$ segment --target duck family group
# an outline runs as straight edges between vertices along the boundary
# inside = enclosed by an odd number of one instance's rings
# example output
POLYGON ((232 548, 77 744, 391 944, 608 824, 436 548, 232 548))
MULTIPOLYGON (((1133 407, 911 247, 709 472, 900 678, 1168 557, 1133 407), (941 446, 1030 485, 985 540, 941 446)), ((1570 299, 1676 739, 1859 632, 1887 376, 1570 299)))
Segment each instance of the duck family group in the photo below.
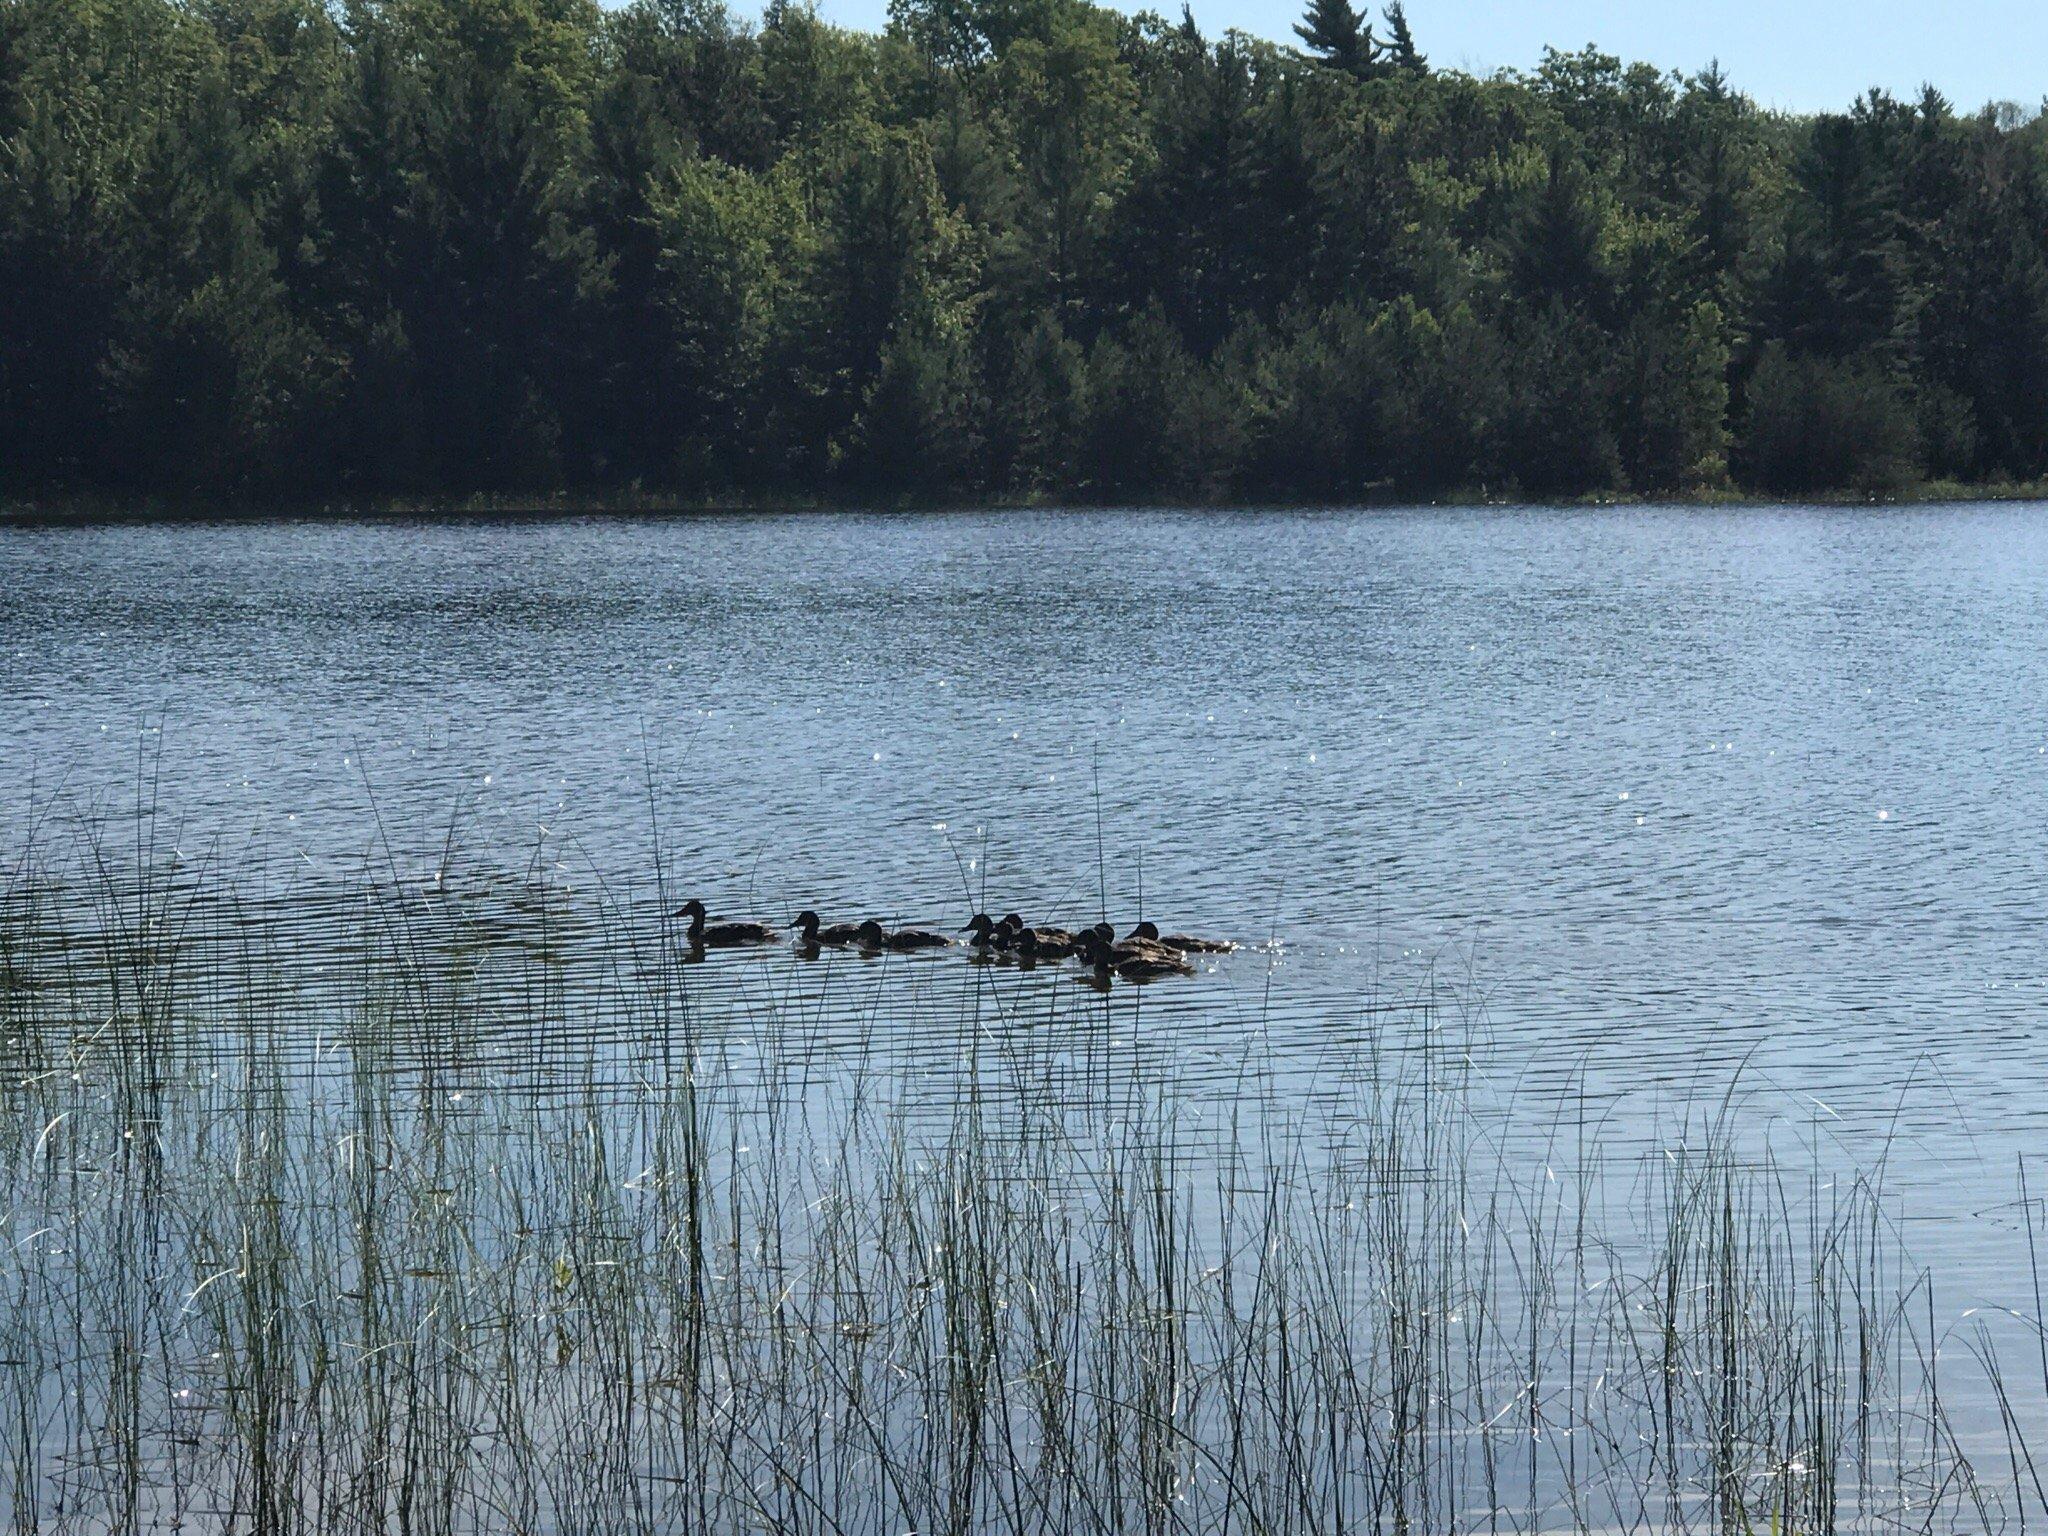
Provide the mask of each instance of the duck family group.
MULTIPOLYGON (((1108 921, 1077 930, 1029 923, 1013 912, 998 920, 979 912, 960 930, 974 958, 987 962, 1008 961, 1028 966, 1075 960, 1103 978, 1113 974, 1130 981, 1147 981, 1167 976, 1193 974, 1189 954, 1226 952, 1239 947, 1230 941, 1163 933, 1150 921, 1140 921, 1120 940, 1108 921)), ((804 910, 793 920, 793 942, 799 953, 815 953, 824 947, 858 949, 871 953, 920 951, 955 947, 960 941, 940 931, 915 928, 886 928, 877 921, 825 923, 815 911, 804 910)), ((691 900, 674 914, 689 921, 685 939, 692 949, 743 947, 777 942, 783 936, 771 925, 750 921, 710 922, 702 901, 691 900)))

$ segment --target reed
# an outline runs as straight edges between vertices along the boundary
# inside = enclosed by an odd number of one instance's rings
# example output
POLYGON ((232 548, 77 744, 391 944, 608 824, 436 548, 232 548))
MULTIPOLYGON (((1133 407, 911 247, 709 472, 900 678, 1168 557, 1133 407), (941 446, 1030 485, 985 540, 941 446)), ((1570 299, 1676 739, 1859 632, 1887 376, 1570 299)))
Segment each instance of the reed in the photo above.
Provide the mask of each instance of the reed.
POLYGON ((1099 996, 1048 978, 882 963, 685 965, 650 890, 564 892, 535 880, 297 882, 166 867, 88 844, 57 859, 22 853, 0 904, 0 1188, 0 1483, 17 1531, 1017 1533, 1928 1530, 2021 1527, 2040 1506, 2028 1370, 2002 1370, 1988 1332, 1942 1358, 1926 1280, 1902 1247, 1877 1179, 1790 1167, 1738 1148, 1738 1099, 1677 1112, 1648 1158, 1608 1156, 1576 1110, 1531 1139, 1481 1128, 1460 1043, 1423 1002, 1400 1011, 1315 1104, 1135 1082, 1123 1044, 1146 1028, 1142 995, 1099 996), (1971 1438, 1953 1412, 1965 1363, 1996 1408, 1995 1437, 1971 1438), (948 1067, 880 1050, 886 1038, 922 1038, 948 1067))

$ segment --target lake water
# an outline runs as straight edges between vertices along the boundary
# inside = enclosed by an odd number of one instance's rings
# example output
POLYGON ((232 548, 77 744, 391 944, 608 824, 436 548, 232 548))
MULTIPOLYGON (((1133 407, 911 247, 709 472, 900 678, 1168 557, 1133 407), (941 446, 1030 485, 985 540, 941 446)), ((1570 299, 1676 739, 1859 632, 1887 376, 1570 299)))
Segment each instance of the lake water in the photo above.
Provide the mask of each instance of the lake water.
MULTIPOLYGON (((1591 1122, 1593 1143, 1621 1155, 1649 1151, 1683 1106, 1736 1093, 1744 1136, 1885 1174, 1914 1246, 1934 1264, 1940 1315, 2030 1304, 2014 1171, 2047 1127, 2048 507, 1991 504, 1923 509, 1440 509, 1302 513, 1047 512, 19 528, 0 535, 0 816, 14 831, 152 800, 158 840, 191 861, 317 884, 373 860, 424 886, 445 869, 549 869, 565 883, 632 882, 663 846, 670 880, 724 915, 787 919, 797 908, 957 925, 977 905, 1058 920, 1137 914, 1258 944, 1192 981, 1148 989, 1149 1049, 1191 1091, 1239 1081, 1249 1041, 1279 1094, 1315 1095, 1333 1046, 1368 1037, 1386 1000, 1434 994, 1482 1065, 1504 1126, 1591 1122)), ((954 1037, 879 1038, 870 1008, 832 1017, 832 1039, 946 1082, 954 1037)))

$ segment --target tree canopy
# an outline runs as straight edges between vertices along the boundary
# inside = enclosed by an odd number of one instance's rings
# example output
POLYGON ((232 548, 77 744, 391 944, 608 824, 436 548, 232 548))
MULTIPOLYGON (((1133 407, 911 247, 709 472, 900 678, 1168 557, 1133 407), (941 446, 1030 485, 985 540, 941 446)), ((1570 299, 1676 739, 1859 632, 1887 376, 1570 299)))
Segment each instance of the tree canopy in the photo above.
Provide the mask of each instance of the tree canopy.
POLYGON ((1312 0, 1294 48, 1072 0, 895 0, 883 33, 843 31, 791 0, 744 24, 713 0, 215 0, 0 0, 0 493, 212 494, 322 498, 499 493, 1262 499, 1889 489, 1928 477, 2027 481, 2048 474, 2048 123, 2008 107, 1961 115, 1933 89, 1911 102, 1872 91, 1841 112, 1798 118, 1759 110, 1715 68, 1682 77, 1586 50, 1485 79, 1431 67, 1399 3, 1370 16, 1343 0, 1312 0))

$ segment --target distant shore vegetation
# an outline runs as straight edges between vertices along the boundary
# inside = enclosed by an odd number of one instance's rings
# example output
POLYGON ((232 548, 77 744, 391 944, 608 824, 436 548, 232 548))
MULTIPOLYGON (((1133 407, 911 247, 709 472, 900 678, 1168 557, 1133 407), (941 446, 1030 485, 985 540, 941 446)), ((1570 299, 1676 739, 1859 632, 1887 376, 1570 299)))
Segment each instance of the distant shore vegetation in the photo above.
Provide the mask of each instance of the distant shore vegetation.
POLYGON ((346 0, 0 0, 0 498, 97 497, 1230 500, 1895 493, 1926 484, 2038 483, 2048 472, 2048 121, 2028 110, 1868 93, 1840 113, 1794 116, 1761 109, 1715 68, 1684 77, 1586 50, 1485 79, 1436 68, 1398 4, 1371 15, 1317 0, 1287 45, 1072 0, 896 0, 883 33, 849 32, 782 0, 748 23, 707 0, 346 0))

